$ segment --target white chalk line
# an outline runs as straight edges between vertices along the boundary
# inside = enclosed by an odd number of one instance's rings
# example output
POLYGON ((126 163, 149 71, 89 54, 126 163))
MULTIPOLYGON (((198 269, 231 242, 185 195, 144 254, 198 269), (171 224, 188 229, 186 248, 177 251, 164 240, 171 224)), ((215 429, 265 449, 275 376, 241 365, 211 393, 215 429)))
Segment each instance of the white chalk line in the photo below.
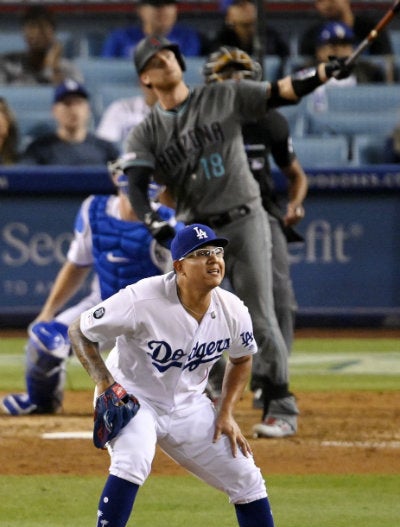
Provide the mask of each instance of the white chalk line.
MULTIPOLYGON (((320 442, 312 440, 308 443, 315 445, 319 445, 323 447, 356 448, 363 448, 368 449, 372 448, 381 449, 400 449, 400 441, 395 440, 393 441, 333 441, 325 440, 320 442)), ((50 432, 41 434, 42 439, 53 440, 64 439, 92 439, 94 433, 90 431, 67 431, 65 432, 50 432)))

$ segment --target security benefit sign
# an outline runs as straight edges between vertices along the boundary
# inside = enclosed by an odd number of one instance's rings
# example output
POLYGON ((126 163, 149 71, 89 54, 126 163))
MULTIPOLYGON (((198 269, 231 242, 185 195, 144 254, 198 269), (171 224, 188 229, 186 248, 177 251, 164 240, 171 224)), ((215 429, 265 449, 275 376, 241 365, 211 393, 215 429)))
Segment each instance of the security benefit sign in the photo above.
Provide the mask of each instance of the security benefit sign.
POLYGON ((306 201, 306 215, 298 229, 305 238, 305 244, 290 244, 291 273, 300 312, 341 314, 352 313, 367 314, 377 312, 389 313, 393 310, 400 310, 400 208, 399 203, 400 195, 398 191, 393 193, 337 192, 310 193, 306 201))
POLYGON ((1 196, 0 276, 0 313, 35 314, 39 311, 50 290, 57 273, 64 262, 73 233, 74 222, 81 200, 77 197, 65 197, 61 198, 56 196, 42 197, 17 196, 9 197, 1 196))

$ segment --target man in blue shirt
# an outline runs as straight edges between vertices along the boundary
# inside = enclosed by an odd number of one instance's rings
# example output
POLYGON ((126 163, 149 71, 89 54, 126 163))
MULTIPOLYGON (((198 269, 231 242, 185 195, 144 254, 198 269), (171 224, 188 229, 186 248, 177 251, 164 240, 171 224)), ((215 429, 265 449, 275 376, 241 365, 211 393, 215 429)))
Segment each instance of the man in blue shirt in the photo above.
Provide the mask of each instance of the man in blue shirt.
POLYGON ((198 56, 202 54, 202 36, 193 28, 177 23, 178 11, 176 0, 139 0, 137 7, 137 15, 140 21, 139 25, 131 26, 114 30, 105 40, 102 52, 102 57, 108 57, 131 58, 133 55, 133 50, 137 43, 145 37, 149 35, 154 35, 167 37, 172 42, 179 45, 181 51, 186 57, 193 56, 198 56))

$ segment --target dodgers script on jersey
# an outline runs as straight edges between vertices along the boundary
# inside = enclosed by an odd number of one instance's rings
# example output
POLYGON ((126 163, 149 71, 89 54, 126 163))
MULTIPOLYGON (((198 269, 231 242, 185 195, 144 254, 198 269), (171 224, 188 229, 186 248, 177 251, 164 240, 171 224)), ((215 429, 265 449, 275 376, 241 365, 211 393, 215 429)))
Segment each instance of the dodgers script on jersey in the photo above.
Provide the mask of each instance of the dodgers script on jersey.
POLYGON ((249 168, 241 134, 241 125, 246 121, 259 118, 265 114, 267 109, 267 99, 266 94, 268 82, 238 81, 231 81, 193 88, 187 100, 178 108, 171 111, 163 110, 157 103, 149 116, 130 133, 126 145, 126 153, 133 153, 132 165, 151 167, 154 171, 154 177, 158 183, 168 185, 177 203, 177 217, 188 223, 195 219, 222 212, 250 202, 259 196, 259 189, 249 168))
POLYGON ((139 400, 143 398, 165 411, 191 404, 205 389, 210 369, 224 352, 235 358, 254 354, 257 350, 250 317, 247 309, 238 297, 219 287, 212 291, 212 299, 208 310, 200 324, 184 309, 177 296, 175 272, 140 281, 120 291, 115 295, 81 315, 81 330, 88 339, 97 342, 117 338, 116 345, 109 355, 106 364, 116 380, 122 384, 127 391, 135 394, 139 400), (165 313, 165 317, 155 316, 154 309, 165 313), (135 334, 135 342, 130 338, 135 334))

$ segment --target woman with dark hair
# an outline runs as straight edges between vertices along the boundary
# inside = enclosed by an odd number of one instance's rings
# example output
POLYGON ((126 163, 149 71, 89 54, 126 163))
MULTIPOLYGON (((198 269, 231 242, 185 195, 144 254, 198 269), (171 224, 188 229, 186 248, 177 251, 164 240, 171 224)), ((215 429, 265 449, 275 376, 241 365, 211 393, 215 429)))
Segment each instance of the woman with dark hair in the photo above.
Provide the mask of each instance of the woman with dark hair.
POLYGON ((14 114, 4 98, 0 98, 0 165, 8 165, 16 163, 18 160, 18 126, 14 114))

